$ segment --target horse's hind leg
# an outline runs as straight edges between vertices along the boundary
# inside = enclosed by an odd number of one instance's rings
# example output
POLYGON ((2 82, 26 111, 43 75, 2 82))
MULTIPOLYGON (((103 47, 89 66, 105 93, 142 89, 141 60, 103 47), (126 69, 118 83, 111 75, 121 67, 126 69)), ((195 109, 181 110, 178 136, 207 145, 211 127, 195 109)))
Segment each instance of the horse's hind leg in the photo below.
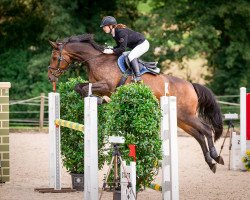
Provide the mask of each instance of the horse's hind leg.
POLYGON ((224 162, 222 157, 218 155, 216 149, 214 145, 212 133, 212 130, 210 126, 203 122, 201 122, 199 118, 195 118, 187 121, 185 122, 195 129, 201 134, 205 136, 207 138, 208 148, 209 146, 210 156, 218 163, 224 165, 224 162))
POLYGON ((210 152, 210 156, 218 163, 224 165, 224 161, 222 157, 219 155, 217 153, 216 149, 214 145, 212 134, 212 130, 206 123, 202 122, 201 121, 202 125, 201 130, 202 128, 202 133, 204 133, 207 139, 208 144, 210 152))
POLYGON ((209 150, 208 150, 204 135, 191 126, 183 122, 182 122, 178 124, 184 131, 191 135, 197 140, 200 145, 203 152, 203 153, 205 160, 209 167, 213 172, 214 174, 216 171, 216 164, 213 163, 213 159, 211 158, 209 150))

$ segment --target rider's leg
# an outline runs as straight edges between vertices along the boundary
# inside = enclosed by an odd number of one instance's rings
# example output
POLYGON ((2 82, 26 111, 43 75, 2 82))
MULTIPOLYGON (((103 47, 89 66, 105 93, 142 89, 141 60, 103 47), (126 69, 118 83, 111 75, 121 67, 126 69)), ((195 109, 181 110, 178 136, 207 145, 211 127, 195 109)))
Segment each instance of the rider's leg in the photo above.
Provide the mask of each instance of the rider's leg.
POLYGON ((138 45, 129 53, 128 57, 135 75, 135 77, 134 81, 141 81, 140 73, 139 69, 139 65, 137 59, 138 58, 146 52, 148 51, 149 47, 149 43, 146 39, 144 42, 138 45))
POLYGON ((135 58, 130 62, 131 64, 131 66, 134 72, 135 76, 134 81, 137 82, 141 81, 140 73, 139 64, 137 58, 135 58))

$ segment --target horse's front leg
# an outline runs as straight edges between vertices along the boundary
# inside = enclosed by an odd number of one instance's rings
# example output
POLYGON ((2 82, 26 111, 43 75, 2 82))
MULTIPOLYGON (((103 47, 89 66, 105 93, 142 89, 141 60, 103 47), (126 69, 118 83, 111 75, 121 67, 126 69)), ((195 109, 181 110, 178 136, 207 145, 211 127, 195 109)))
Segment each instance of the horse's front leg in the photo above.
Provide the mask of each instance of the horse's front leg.
MULTIPOLYGON (((92 93, 92 94, 100 96, 104 96, 103 100, 98 97, 98 103, 100 103, 104 100, 106 102, 110 101, 109 100, 108 96, 112 95, 111 94, 111 92, 107 83, 105 82, 95 82, 97 83, 92 83, 92 89, 91 87, 92 93)), ((89 93, 89 83, 80 83, 75 85, 75 91, 81 95, 83 97, 87 97, 89 93)))

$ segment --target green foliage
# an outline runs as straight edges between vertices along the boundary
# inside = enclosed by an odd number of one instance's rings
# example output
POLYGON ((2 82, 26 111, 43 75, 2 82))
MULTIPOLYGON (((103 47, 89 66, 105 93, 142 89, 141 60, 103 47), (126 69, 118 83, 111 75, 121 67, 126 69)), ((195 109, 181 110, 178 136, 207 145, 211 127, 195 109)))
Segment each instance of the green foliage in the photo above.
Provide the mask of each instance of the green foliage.
MULTIPOLYGON (((32 51, 28 51, 17 49, 10 49, 0 55, 0 68, 1 66, 0 75, 0 81, 6 81, 4 82, 10 81, 12 85, 10 92, 11 94, 11 98, 14 99, 27 98, 36 96, 40 95, 40 93, 48 91, 49 86, 49 82, 43 80, 47 79, 47 74, 41 71, 40 61, 35 59, 39 55, 35 55, 32 51)), ((49 57, 45 55, 40 59, 44 59, 43 60, 49 57)))
MULTIPOLYGON (((47 80, 47 67, 50 55, 50 48, 48 40, 54 40, 72 35, 87 33, 94 33, 96 41, 102 44, 106 42, 110 45, 115 44, 112 38, 101 30, 99 26, 102 17, 106 15, 114 15, 120 23, 124 23, 135 30, 143 33, 150 42, 150 51, 142 57, 145 61, 157 60, 161 63, 167 60, 180 61, 184 58, 201 56, 206 58, 212 75, 206 78, 210 81, 209 85, 217 95, 238 93, 238 87, 243 86, 250 87, 249 81, 250 77, 250 44, 249 40, 250 30, 250 3, 246 0, 213 1, 185 0, 178 1, 174 0, 146 0, 138 1, 124 0, 120 1, 114 0, 109 1, 101 0, 95 1, 83 0, 61 1, 37 0, 24 1, 16 0, 1 0, 0 5, 1 18, 0 23, 0 69, 0 81, 12 81, 12 95, 26 97, 38 95, 42 92, 48 91, 49 87, 47 80), (155 54, 155 49, 160 50, 155 54)), ((69 76, 85 76, 85 71, 74 68, 61 79, 66 81, 69 76)))
POLYGON ((111 97, 111 102, 105 106, 105 114, 106 122, 104 132, 105 136, 117 135, 125 137, 125 144, 121 146, 122 158, 128 162, 132 161, 132 158, 128 156, 129 151, 128 144, 136 144, 136 153, 137 161, 136 159, 137 177, 137 188, 141 188, 145 185, 148 185, 153 179, 157 170, 159 161, 161 158, 161 140, 159 135, 160 127, 160 121, 161 115, 159 105, 157 100, 148 87, 143 84, 128 84, 117 89, 117 92, 113 93, 111 97))
POLYGON ((81 2, 76 0, 72 1, 60 0, 56 0, 52 2, 48 0, 43 1, 43 7, 46 8, 43 13, 44 19, 46 22, 45 26, 43 27, 43 31, 39 37, 43 40, 48 41, 48 39, 53 40, 57 40, 55 39, 67 37, 71 35, 78 34, 82 33, 86 31, 86 25, 79 20, 78 15, 82 12, 79 10, 79 3, 81 2))
MULTIPOLYGON (((42 92, 48 92, 50 87, 47 77, 47 67, 49 63, 51 52, 48 40, 55 40, 74 35, 88 33, 95 33, 95 40, 103 44, 106 42, 115 44, 111 36, 104 33, 99 26, 103 16, 108 15, 112 15, 116 16, 119 22, 128 24, 131 28, 134 20, 138 17, 136 9, 137 1, 123 1, 112 0, 108 1, 104 0, 93 1, 85 0, 74 0, 70 1, 64 0, 57 0, 53 1, 45 0, 31 0, 27 1, 13 0, 2 0, 0 3, 0 39, 0 81, 8 81, 12 83, 11 94, 11 99, 20 99, 38 96, 42 92)), ((86 76, 86 72, 76 65, 59 80, 65 81, 70 77, 76 77, 81 75, 84 79, 86 76)))
MULTIPOLYGON (((84 133, 82 132, 63 127, 61 127, 61 152, 63 164, 68 172, 75 173, 84 173, 84 133)), ((73 78, 68 81, 64 83, 60 83, 59 85, 61 109, 60 110, 61 118, 66 120, 83 124, 84 116, 84 102, 82 98, 74 91, 74 88, 77 83, 82 83, 86 82, 82 78, 78 77, 79 78, 73 78)), ((103 167, 104 159, 103 151, 101 148, 103 145, 103 138, 101 134, 101 126, 99 126, 99 134, 98 138, 99 150, 99 168, 103 167)), ((102 119, 99 115, 99 123, 103 124, 102 119)), ((98 114, 102 114, 100 107, 98 114)))
POLYGON ((150 14, 143 15, 137 22, 137 27, 146 32, 151 43, 151 48, 160 47, 162 51, 156 56, 160 62, 169 59, 173 61, 177 60, 181 60, 185 57, 206 56, 212 75, 206 78, 211 81, 210 86, 216 94, 233 94, 238 93, 239 86, 250 86, 249 79, 250 61, 249 57, 250 51, 250 41, 249 43, 250 27, 249 19, 250 17, 250 2, 246 0, 213 1, 185 0, 180 1, 174 0, 157 0, 148 2, 153 8, 150 14))
MULTIPOLYGON (((153 179, 157 171, 161 157, 161 140, 159 134, 161 113, 160 112, 158 101, 149 88, 142 84, 131 84, 119 88, 111 97, 111 102, 103 106, 98 106, 98 130, 99 168, 103 167, 104 159, 111 161, 111 150, 107 152, 105 143, 110 135, 119 135, 125 137, 125 144, 121 146, 122 158, 128 162, 132 161, 132 158, 128 156, 129 151, 128 144, 136 144, 137 168, 137 188, 141 188, 145 185, 148 185, 153 179)), ((84 140, 84 136, 82 132, 76 131, 66 128, 61 127, 61 149, 63 164, 69 172, 76 173, 83 173, 84 168, 83 164, 84 156, 83 152, 84 140)), ((60 83, 59 87, 61 102, 61 118, 72 122, 82 123, 84 116, 84 104, 80 96, 73 91, 75 84, 86 81, 80 78, 73 78, 65 83, 60 83)))
POLYGON ((43 31, 43 27, 45 23, 43 16, 43 7, 41 1, 32 0, 28 1, 12 0, 4 0, 0 2, 0 9, 1 17, 0 23, 1 27, 0 32, 0 53, 4 52, 5 48, 22 48, 28 46, 37 42, 37 35, 43 31))

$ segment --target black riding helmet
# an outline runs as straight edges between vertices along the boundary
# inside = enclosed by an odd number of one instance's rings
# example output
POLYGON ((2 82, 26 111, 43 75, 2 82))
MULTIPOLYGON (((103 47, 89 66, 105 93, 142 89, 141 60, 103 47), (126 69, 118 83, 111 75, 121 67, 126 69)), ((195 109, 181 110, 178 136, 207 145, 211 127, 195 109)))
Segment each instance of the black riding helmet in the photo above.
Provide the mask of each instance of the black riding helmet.
POLYGON ((103 27, 109 25, 116 25, 117 23, 117 22, 115 18, 111 16, 107 16, 103 18, 101 23, 100 27, 103 27))

